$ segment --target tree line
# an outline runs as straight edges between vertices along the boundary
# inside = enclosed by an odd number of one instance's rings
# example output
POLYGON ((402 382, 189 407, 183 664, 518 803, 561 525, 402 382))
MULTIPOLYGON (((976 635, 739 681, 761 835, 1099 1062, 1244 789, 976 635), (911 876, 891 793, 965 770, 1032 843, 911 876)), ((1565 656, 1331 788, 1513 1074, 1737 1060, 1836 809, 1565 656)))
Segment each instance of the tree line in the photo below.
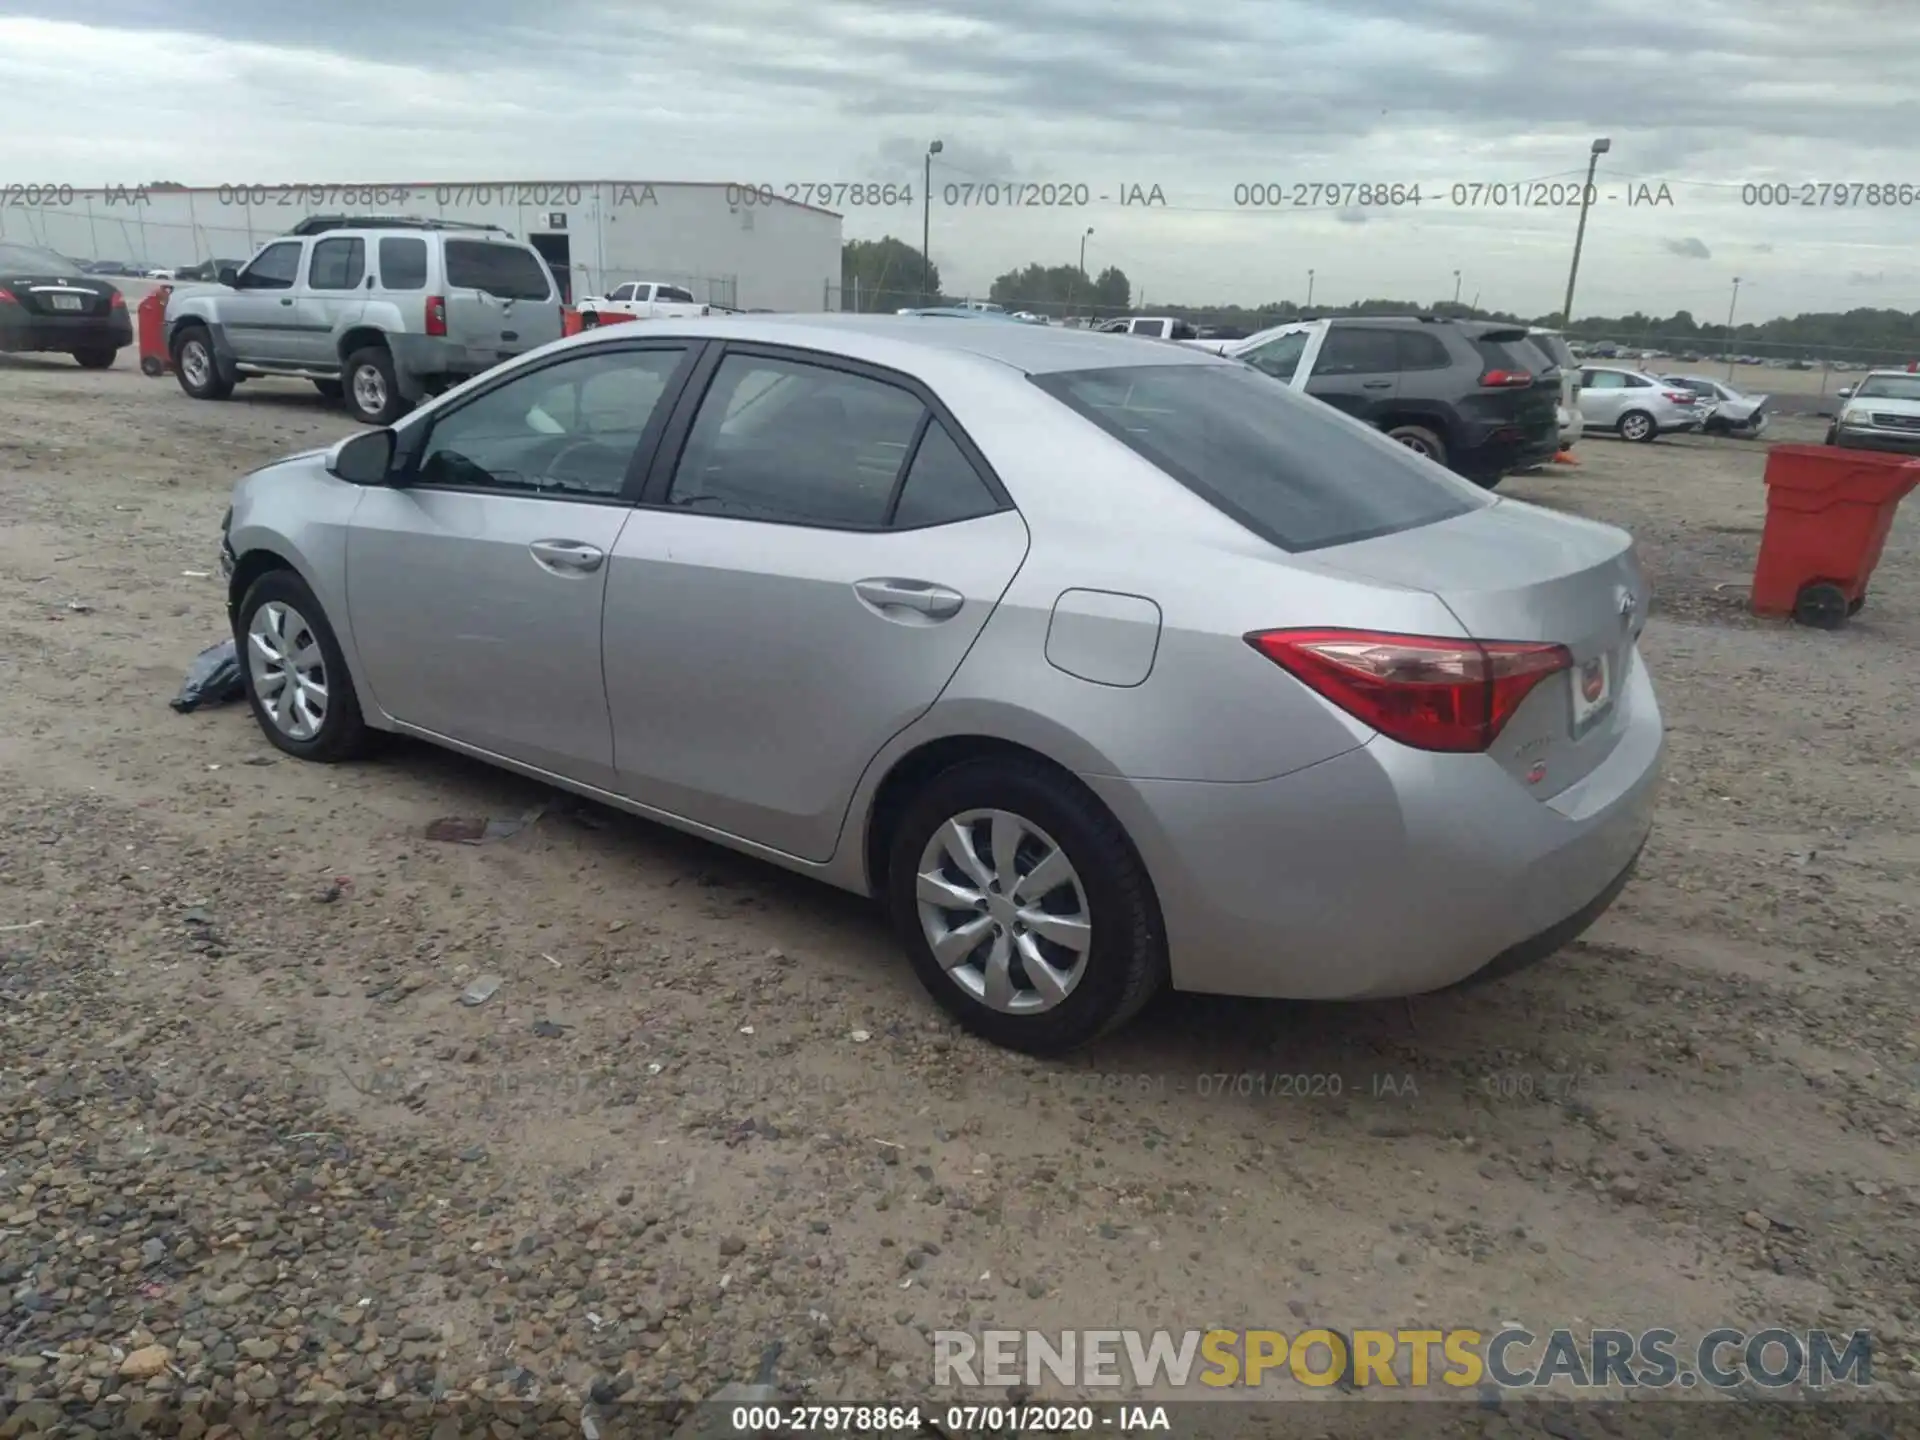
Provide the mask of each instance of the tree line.
MULTIPOLYGON (((1307 307, 1290 300, 1255 306, 1153 302, 1154 313, 1177 315, 1198 326, 1248 332, 1308 317, 1422 313, 1562 329, 1575 339, 1693 343, 1704 349, 1875 351, 1906 359, 1920 354, 1920 312, 1864 307, 1841 312, 1813 312, 1733 325, 1700 320, 1684 309, 1664 317, 1637 311, 1618 316, 1585 315, 1563 326, 1557 313, 1531 316, 1452 303, 1373 298, 1345 304, 1307 307)), ((938 268, 927 264, 918 247, 890 236, 878 241, 847 241, 843 248, 841 307, 866 310, 887 311, 903 307, 952 304, 965 297, 948 296, 941 287, 938 268)), ((1124 314, 1132 303, 1132 283, 1122 270, 1112 266, 1091 277, 1078 266, 1031 264, 996 277, 985 298, 1010 311, 1026 310, 1054 317, 1124 314)))

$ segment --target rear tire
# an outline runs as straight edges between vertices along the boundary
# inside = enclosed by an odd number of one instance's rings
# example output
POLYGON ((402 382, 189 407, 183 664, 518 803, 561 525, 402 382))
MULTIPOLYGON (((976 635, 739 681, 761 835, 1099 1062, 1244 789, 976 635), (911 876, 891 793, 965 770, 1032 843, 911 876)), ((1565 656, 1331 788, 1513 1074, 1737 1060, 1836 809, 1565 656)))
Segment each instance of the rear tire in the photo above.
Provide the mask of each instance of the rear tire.
POLYGON ((117 347, 89 347, 73 351, 73 357, 81 368, 92 370, 104 370, 113 366, 118 352, 117 347))
POLYGON ((344 379, 345 395, 349 408, 358 419, 369 425, 384 426, 392 423, 406 413, 410 406, 400 395, 391 355, 384 346, 368 346, 348 356, 344 379))
POLYGON ((1058 1054, 1083 1046, 1129 1021, 1165 984, 1168 968, 1163 925, 1149 876, 1118 821, 1073 779, 1036 760, 989 758, 961 763, 935 776, 906 806, 890 840, 886 896, 893 922, 919 979, 937 1003, 968 1030, 1006 1048, 1038 1055, 1058 1054), (934 858, 957 853, 939 839, 950 825, 985 812, 1017 821, 1026 834, 1016 862, 1004 867, 992 858, 991 838, 1000 819, 967 822, 988 837, 986 850, 974 850, 995 888, 981 888, 957 865, 934 858), (987 986, 997 920, 1009 922, 1014 975, 999 1007, 968 986, 987 986), (978 902, 922 910, 921 893, 944 882, 923 886, 921 875, 962 875, 962 887, 984 897, 978 902), (954 956, 952 972, 935 957, 929 930, 944 933, 978 924, 982 931, 973 954, 954 956), (1064 997, 1046 1001, 1020 953, 1027 946, 1067 978, 1064 997), (1044 892, 1021 895, 1018 886, 1035 874, 1044 856, 1050 871, 1065 875, 1044 892), (1046 934, 1045 919, 1065 922, 1059 934, 1077 930, 1076 918, 1085 925, 1083 950, 1059 944, 1046 934), (1029 932, 1010 910, 1044 919, 1029 932))
POLYGON ((183 391, 191 397, 200 400, 221 400, 231 395, 234 383, 222 376, 210 334, 203 325, 194 324, 182 328, 173 338, 172 353, 175 373, 183 391))
POLYGON ((1444 466, 1448 463, 1445 443, 1435 431, 1426 427, 1408 424, 1391 427, 1386 432, 1389 438, 1414 451, 1444 466))
POLYGON ((1631 410, 1622 415, 1617 426, 1619 435, 1623 440, 1640 443, 1650 443, 1657 437, 1658 427, 1652 416, 1645 411, 1631 410))
POLYGON ((332 764, 366 754, 373 744, 338 642, 318 600, 304 580, 292 569, 269 570, 253 583, 235 611, 234 635, 249 705, 266 738, 279 749, 300 759, 332 764), (283 638, 269 642, 296 662, 291 666, 270 660, 252 634, 264 610, 283 638), (321 717, 308 734, 285 717, 293 715, 310 720, 315 706, 293 709, 300 697, 287 695, 290 689, 319 693, 321 717), (317 653, 318 665, 299 663, 302 651, 309 659, 317 653))

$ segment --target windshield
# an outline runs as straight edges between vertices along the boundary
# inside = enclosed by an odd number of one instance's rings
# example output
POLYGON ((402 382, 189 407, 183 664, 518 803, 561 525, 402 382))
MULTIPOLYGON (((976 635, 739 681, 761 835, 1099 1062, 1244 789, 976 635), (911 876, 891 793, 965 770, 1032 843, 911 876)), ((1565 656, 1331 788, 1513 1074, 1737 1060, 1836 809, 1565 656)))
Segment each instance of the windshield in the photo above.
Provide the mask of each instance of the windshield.
POLYGON ((1852 399, 1890 399, 1906 401, 1920 401, 1920 374, 1872 376, 1861 382, 1852 399))
POLYGON ((1241 365, 1197 364, 1108 368, 1033 376, 1034 383, 1267 541, 1289 551, 1312 550, 1415 528, 1467 513, 1486 502, 1477 491, 1441 468, 1318 400, 1297 394, 1282 383, 1241 365))
POLYGON ((83 273, 75 263, 52 251, 40 247, 0 242, 0 275, 41 276, 59 278, 81 278, 83 273))

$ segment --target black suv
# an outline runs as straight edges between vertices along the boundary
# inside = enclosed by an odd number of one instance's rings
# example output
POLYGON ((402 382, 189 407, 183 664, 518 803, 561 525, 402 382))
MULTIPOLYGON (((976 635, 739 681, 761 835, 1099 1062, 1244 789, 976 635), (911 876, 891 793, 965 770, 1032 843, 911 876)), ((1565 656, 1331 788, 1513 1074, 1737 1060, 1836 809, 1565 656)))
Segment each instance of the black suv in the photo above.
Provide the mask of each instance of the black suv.
POLYGON ((1503 323, 1418 317, 1347 317, 1293 322, 1222 350, 1388 433, 1392 437, 1489 489, 1507 474, 1549 462, 1559 450, 1558 406, 1561 390, 1558 366, 1529 340, 1526 328, 1503 323))

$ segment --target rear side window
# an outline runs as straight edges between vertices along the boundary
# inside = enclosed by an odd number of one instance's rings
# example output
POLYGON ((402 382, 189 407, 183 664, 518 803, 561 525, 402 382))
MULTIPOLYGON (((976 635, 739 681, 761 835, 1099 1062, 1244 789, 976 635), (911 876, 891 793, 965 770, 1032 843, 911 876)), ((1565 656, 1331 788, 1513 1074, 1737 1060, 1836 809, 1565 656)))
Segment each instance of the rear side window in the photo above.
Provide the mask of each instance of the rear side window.
POLYGON ((655 288, 655 299, 662 302, 695 303, 694 298, 690 292, 677 287, 665 285, 660 285, 655 288))
POLYGON ((333 238, 316 242, 309 264, 309 289, 350 290, 359 286, 364 276, 364 241, 358 238, 333 238))
POLYGON ((422 290, 427 283, 427 242, 421 237, 382 237, 379 242, 378 252, 380 269, 379 281, 383 289, 401 291, 422 290))
POLYGON ((551 296, 550 276, 534 252, 520 246, 483 241, 449 240, 444 244, 449 288, 478 290, 501 299, 526 300, 548 300, 551 296))
POLYGON ((1426 332, 1397 331, 1399 364, 1401 370, 1412 371, 1441 370, 1448 368, 1452 363, 1451 357, 1444 343, 1435 336, 1426 332))
POLYGON ((1033 383, 1111 435, 1255 534, 1289 552, 1313 550, 1410 529, 1465 514, 1488 503, 1474 488, 1373 430, 1244 366, 1197 364, 1114 368, 1035 375, 1033 383))
POLYGON ((1313 377, 1352 374, 1393 373, 1399 368, 1396 334, 1391 328, 1351 327, 1336 325, 1330 329, 1313 367, 1313 377))
POLYGON ((938 421, 930 422, 909 469, 895 509, 893 523, 896 528, 915 528, 952 523, 988 515, 998 509, 997 502, 956 442, 938 421))

